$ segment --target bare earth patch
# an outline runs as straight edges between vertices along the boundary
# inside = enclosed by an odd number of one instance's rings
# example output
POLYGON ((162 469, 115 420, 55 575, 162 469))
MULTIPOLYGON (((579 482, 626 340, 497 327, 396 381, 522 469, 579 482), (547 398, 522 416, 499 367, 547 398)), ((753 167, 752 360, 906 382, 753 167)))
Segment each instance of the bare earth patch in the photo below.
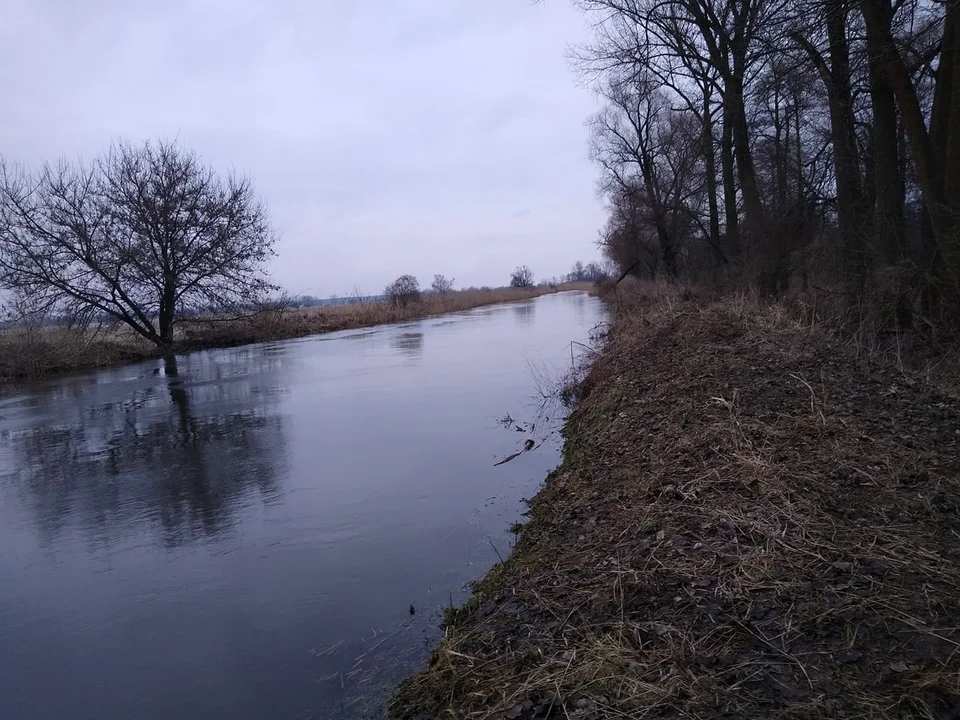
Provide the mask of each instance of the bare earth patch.
POLYGON ((655 312, 620 313, 608 345, 583 385, 583 403, 568 421, 564 463, 535 498, 513 555, 481 581, 470 604, 454 613, 428 669, 401 685, 389 708, 397 718, 511 718, 960 718, 960 403, 919 379, 856 359, 851 352, 770 310, 746 310, 729 301, 710 305, 689 302, 661 303, 655 312))

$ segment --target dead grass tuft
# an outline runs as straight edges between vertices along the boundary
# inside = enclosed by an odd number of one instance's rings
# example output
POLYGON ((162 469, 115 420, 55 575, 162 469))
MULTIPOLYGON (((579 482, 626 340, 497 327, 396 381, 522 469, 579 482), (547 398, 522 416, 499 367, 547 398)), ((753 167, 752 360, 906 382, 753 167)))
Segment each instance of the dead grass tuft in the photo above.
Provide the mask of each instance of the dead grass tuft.
POLYGON ((858 354, 848 341, 826 332, 787 305, 765 306, 749 294, 715 302, 683 289, 636 287, 617 304, 610 341, 591 371, 581 405, 567 423, 564 461, 535 498, 513 555, 479 583, 469 607, 455 615, 428 668, 402 685, 389 708, 396 717, 516 718, 949 718, 960 711, 960 404, 918 375, 858 354))
POLYGON ((57 374, 142 360, 153 355, 152 346, 129 333, 118 332, 114 329, 86 327, 41 327, 31 326, 0 331, 0 381, 31 380, 57 374))

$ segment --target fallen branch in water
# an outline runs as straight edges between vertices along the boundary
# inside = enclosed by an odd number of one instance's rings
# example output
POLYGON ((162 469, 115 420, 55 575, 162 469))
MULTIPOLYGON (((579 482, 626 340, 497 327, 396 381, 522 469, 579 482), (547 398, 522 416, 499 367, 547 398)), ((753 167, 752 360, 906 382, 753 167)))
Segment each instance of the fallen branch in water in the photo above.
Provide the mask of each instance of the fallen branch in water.
POLYGON ((533 439, 527 439, 524 444, 524 449, 511 455, 499 462, 495 463, 494 467, 500 466, 514 459, 525 452, 535 449, 535 443, 533 439))

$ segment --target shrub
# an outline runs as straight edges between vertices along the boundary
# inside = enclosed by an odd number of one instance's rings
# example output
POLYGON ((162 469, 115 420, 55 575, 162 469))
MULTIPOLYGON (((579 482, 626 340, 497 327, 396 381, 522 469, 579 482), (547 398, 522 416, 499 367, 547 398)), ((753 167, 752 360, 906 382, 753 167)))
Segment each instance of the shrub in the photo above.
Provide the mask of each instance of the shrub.
POLYGON ((510 286, 516 288, 523 288, 533 286, 534 275, 531 269, 527 265, 519 266, 511 273, 510 286))
POLYGON ((392 305, 398 307, 403 307, 421 301, 421 291, 417 278, 411 275, 402 275, 385 288, 384 294, 388 302, 392 305))

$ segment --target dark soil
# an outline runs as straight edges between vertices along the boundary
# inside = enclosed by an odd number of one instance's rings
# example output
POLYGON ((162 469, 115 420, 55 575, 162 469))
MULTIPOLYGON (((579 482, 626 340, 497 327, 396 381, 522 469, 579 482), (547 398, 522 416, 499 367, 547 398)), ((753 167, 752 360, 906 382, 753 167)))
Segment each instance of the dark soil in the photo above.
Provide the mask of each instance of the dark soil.
POLYGON ((620 315, 606 348, 582 386, 583 402, 567 423, 565 461, 533 501, 513 556, 479 583, 471 603, 454 613, 428 669, 401 685, 389 709, 398 718, 960 718, 960 401, 893 369, 856 360, 850 351, 773 310, 680 302, 620 315))

